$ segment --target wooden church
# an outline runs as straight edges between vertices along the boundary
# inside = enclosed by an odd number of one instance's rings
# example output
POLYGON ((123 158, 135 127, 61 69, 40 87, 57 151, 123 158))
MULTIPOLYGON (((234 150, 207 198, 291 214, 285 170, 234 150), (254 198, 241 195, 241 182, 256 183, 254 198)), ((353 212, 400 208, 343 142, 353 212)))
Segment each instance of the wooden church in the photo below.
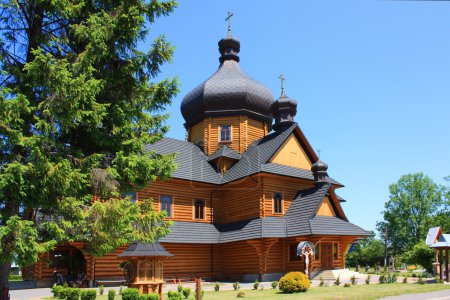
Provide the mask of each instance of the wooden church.
MULTIPOLYGON (((177 168, 170 180, 152 183, 136 193, 136 200, 153 198, 156 210, 165 210, 169 219, 174 221, 170 234, 160 240, 162 246, 174 256, 164 261, 164 275, 166 279, 202 277, 217 280, 273 280, 290 271, 304 271, 304 262, 297 255, 297 246, 300 241, 310 241, 317 246, 311 265, 311 275, 320 270, 340 269, 345 267, 344 258, 350 244, 370 233, 349 222, 341 206, 342 199, 335 192, 342 184, 327 175, 327 165, 320 160, 295 120, 297 102, 287 96, 282 88, 281 96, 275 100, 271 91, 265 86, 245 74, 239 64, 240 41, 230 34, 219 41, 220 65, 216 72, 184 97, 181 109, 188 135, 186 141, 167 138, 147 146, 147 150, 153 150, 163 154, 176 153, 177 168)), ((58 247, 55 251, 44 256, 34 267, 32 275, 35 281, 43 285, 51 280, 55 267, 54 258, 64 256, 67 273, 85 271, 89 281, 121 278, 123 274, 117 255, 125 250, 127 245, 108 255, 94 259, 83 252, 83 242, 58 247)))

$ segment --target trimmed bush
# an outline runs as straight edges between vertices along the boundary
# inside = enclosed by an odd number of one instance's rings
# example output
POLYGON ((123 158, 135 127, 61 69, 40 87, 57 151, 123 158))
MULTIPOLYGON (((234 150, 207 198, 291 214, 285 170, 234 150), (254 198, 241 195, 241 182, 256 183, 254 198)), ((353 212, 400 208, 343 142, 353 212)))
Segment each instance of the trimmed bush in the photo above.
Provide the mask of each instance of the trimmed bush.
POLYGON ((351 285, 352 284, 348 282, 344 284, 344 287, 350 287, 351 285))
POLYGON ((244 298, 245 296, 245 292, 241 290, 241 292, 240 290, 237 294, 237 298, 244 298))
POLYGON ((271 285, 273 289, 276 289, 278 284, 278 281, 272 281, 271 285))
POLYGON ((81 289, 77 288, 67 288, 66 297, 67 300, 79 300, 81 291, 81 289))
POLYGON ((99 287, 99 294, 102 295, 103 295, 104 291, 104 287, 105 286, 101 285, 99 287))
POLYGON ((67 298, 68 288, 69 287, 64 287, 60 290, 59 295, 59 299, 65 299, 67 298))
POLYGON ((214 286, 214 289, 217 293, 220 289, 220 283, 218 282, 216 282, 214 286))
POLYGON ((122 300, 139 300, 140 298, 139 294, 139 290, 136 288, 126 288, 128 289, 124 289, 121 294, 122 296, 122 300))
POLYGON ((370 274, 366 276, 368 277, 366 277, 365 282, 366 284, 370 284, 371 275, 370 274))
POLYGON ((235 291, 240 289, 240 283, 239 282, 235 282, 234 284, 233 282, 233 287, 235 291))
POLYGON ((191 289, 189 288, 183 288, 182 292, 183 296, 187 299, 189 296, 191 292, 191 289))
POLYGON ((64 289, 64 287, 60 285, 54 285, 51 290, 51 291, 53 295, 53 297, 59 297, 59 295, 62 289, 64 289))
POLYGON ((116 291, 111 289, 111 290, 108 291, 108 300, 114 300, 116 293, 116 291))
POLYGON ((324 286, 324 280, 322 276, 320 277, 319 278, 320 281, 319 286, 324 286))
POLYGON ((174 291, 169 291, 168 294, 168 299, 171 300, 181 300, 182 298, 182 294, 180 292, 174 291))
POLYGON ((81 300, 95 300, 97 295, 97 291, 94 289, 83 289, 81 292, 81 300))
POLYGON ((334 285, 339 286, 341 282, 340 280, 340 276, 339 274, 334 283, 334 285))
POLYGON ((352 285, 356 285, 356 281, 357 281, 356 277, 354 276, 355 275, 351 276, 350 280, 352 285))
POLYGON ((177 287, 178 293, 182 293, 183 287, 181 284, 181 283, 177 285, 177 287))
POLYGON ((254 284, 253 285, 254 289, 257 290, 260 283, 258 280, 255 280, 254 284))
POLYGON ((279 282, 279 288, 282 292, 286 293, 290 293, 305 292, 310 286, 310 282, 307 276, 301 272, 290 272, 281 278, 279 282))
POLYGON ((153 293, 149 293, 151 294, 144 294, 140 296, 139 300, 159 300, 159 294, 153 293))

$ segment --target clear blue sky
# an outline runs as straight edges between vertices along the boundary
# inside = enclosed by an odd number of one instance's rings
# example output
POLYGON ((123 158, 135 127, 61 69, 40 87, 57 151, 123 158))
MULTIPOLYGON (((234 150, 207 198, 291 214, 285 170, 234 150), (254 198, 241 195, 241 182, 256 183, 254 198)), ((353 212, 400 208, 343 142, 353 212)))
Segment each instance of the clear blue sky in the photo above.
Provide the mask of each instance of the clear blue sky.
POLYGON ((372 0, 308 1, 183 1, 172 15, 159 19, 152 29, 152 35, 164 33, 176 48, 173 64, 163 66, 163 76, 178 76, 181 83, 181 91, 168 110, 171 114, 169 137, 184 139, 185 133, 180 107, 183 96, 211 75, 219 67, 217 43, 226 33, 227 25, 224 19, 229 10, 233 12, 232 32, 241 42, 241 66, 249 75, 270 87, 277 98, 280 92, 278 74, 285 73, 287 94, 298 101, 298 112, 296 120, 314 148, 321 149, 323 160, 329 164, 329 174, 347 186, 337 192, 349 202, 342 204, 350 221, 368 230, 374 230, 389 195, 388 186, 404 174, 422 171, 439 183, 445 182, 442 178, 450 173, 450 1, 378 1, 372 0))

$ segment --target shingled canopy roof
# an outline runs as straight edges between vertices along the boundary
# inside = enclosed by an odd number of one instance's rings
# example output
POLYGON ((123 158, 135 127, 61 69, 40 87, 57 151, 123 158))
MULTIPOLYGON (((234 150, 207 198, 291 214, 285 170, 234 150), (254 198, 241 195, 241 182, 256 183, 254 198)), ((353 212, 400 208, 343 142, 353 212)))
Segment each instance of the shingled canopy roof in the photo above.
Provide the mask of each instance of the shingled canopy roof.
POLYGON ((241 158, 241 155, 237 152, 231 149, 226 145, 223 145, 208 157, 208 161, 212 161, 218 158, 223 157, 229 158, 233 159, 238 160, 241 158))
POLYGON ((126 258, 127 257, 169 257, 174 256, 164 248, 159 242, 149 243, 143 243, 135 242, 130 244, 128 248, 123 252, 118 255, 118 257, 126 258))

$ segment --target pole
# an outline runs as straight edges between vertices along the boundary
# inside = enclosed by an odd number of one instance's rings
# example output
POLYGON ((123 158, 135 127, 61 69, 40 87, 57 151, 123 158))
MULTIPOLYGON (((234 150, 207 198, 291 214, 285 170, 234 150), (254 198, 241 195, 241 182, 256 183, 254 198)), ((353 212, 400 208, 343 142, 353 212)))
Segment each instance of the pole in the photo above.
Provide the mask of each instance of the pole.
POLYGON ((196 283, 196 300, 201 300, 201 283, 202 281, 200 276, 197 276, 196 283))
POLYGON ((388 234, 387 223, 385 226, 385 243, 384 247, 385 246, 384 265, 385 271, 387 267, 387 244, 388 234))

